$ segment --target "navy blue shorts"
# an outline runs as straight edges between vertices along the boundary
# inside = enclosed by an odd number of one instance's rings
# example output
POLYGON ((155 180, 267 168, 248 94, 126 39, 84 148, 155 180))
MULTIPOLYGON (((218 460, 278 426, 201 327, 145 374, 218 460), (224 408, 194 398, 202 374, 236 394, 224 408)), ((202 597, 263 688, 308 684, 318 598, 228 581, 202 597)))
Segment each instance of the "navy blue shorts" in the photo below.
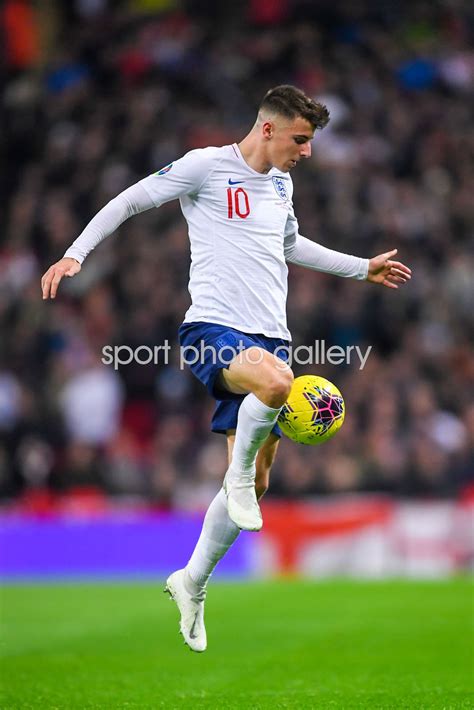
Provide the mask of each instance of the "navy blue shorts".
MULTIPOLYGON (((257 346, 275 355, 285 362, 288 360, 289 341, 279 338, 270 338, 260 334, 247 334, 227 326, 202 322, 182 323, 179 332, 179 337, 181 348, 181 356, 193 373, 207 388, 211 396, 218 401, 211 423, 211 431, 225 434, 228 429, 236 429, 238 410, 245 396, 233 393, 220 387, 217 380, 220 370, 228 367, 235 356, 247 348, 257 346)), ((271 432, 281 437, 281 430, 276 423, 271 432)))

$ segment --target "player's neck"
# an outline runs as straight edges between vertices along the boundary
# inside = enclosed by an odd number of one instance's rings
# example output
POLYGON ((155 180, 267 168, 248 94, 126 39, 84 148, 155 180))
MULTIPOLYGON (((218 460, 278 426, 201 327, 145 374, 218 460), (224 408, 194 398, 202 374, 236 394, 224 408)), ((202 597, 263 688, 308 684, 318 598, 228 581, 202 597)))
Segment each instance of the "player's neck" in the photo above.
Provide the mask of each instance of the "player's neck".
POLYGON ((243 158, 250 167, 257 172, 264 174, 268 173, 272 166, 268 159, 265 149, 258 137, 251 131, 238 145, 243 158))

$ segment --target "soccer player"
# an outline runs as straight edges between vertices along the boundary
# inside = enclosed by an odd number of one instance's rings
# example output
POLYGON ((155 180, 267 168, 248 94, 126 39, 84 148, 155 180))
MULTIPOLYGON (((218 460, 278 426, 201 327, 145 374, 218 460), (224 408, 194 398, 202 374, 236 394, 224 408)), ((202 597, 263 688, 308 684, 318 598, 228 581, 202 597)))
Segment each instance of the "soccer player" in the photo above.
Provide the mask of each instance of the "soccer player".
POLYGON ((327 124, 330 116, 325 106, 312 100, 296 87, 284 85, 269 90, 260 106, 255 124, 241 143, 194 150, 119 194, 92 219, 61 260, 49 268, 42 278, 43 299, 55 298, 61 278, 77 274, 87 254, 131 216, 178 198, 189 228, 191 263, 189 287, 192 302, 179 332, 183 352, 198 352, 200 357, 190 357, 191 369, 217 401, 211 430, 227 434, 229 461, 222 488, 209 506, 198 543, 186 567, 171 574, 165 585, 181 613, 180 629, 186 642, 193 651, 204 651, 207 644, 204 622, 204 603, 209 576, 242 530, 259 531, 263 524, 258 501, 266 491, 280 436, 277 418, 292 386, 293 373, 285 361, 284 347, 291 338, 286 323, 287 261, 310 269, 376 283, 395 289, 410 278, 410 269, 394 259, 397 249, 368 259, 332 251, 300 235, 292 204, 292 182, 288 172, 301 160, 311 156, 313 134, 327 124))

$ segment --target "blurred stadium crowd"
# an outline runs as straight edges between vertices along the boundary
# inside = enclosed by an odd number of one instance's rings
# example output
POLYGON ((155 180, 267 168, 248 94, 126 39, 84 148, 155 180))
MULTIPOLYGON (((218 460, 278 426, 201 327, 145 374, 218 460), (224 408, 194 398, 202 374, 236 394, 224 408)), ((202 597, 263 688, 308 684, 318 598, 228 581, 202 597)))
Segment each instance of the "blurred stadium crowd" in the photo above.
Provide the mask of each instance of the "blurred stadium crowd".
POLYGON ((189 301, 186 286, 190 260, 186 225, 175 202, 127 221, 88 258, 80 275, 62 285, 57 301, 42 303, 39 276, 62 255, 93 215, 118 192, 193 148, 239 141, 251 127, 259 100, 270 86, 292 82, 330 107, 331 123, 315 138, 312 158, 294 170, 295 204, 302 234, 341 251, 367 256, 395 247, 414 273, 411 284, 397 292, 291 267, 288 314, 295 344, 373 345, 366 367, 317 365, 297 367, 295 373, 314 372, 333 380, 344 394, 348 410, 344 427, 333 441, 318 449, 282 442, 269 494, 289 497, 347 491, 383 491, 416 496, 453 496, 462 493, 472 476, 474 443, 473 360, 474 252, 473 7, 455 0, 434 2, 251 0, 230 4, 209 0, 182 2, 82 0, 31 4, 18 0, 6 0, 1 21, 6 55, 3 96, 5 157, 2 241, 0 258, 0 493, 4 504, 38 505, 70 490, 97 490, 162 507, 204 509, 226 467, 225 438, 208 432, 213 405, 202 386, 178 366, 177 330, 189 301), (166 338, 174 345, 171 365, 127 365, 116 370, 100 362, 104 345, 161 345, 166 338))

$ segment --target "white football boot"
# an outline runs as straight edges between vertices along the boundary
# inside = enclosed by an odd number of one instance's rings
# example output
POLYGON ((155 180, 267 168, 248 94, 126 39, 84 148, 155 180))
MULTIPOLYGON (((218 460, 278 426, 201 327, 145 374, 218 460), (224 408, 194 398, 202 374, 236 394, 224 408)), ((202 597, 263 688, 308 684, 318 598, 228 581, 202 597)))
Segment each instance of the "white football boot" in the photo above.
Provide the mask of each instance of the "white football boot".
POLYGON ((207 643, 206 631, 204 623, 204 604, 206 596, 206 590, 204 589, 195 594, 191 594, 186 588, 184 582, 185 570, 181 569, 173 573, 168 577, 164 591, 170 594, 170 596, 176 603, 181 614, 180 623, 180 630, 185 642, 192 651, 199 652, 206 651, 207 643))
POLYGON ((263 521, 255 490, 255 475, 238 475, 229 469, 226 474, 223 485, 224 490, 227 497, 228 509, 228 514, 231 519, 240 529, 250 531, 259 531, 263 525, 263 521))

